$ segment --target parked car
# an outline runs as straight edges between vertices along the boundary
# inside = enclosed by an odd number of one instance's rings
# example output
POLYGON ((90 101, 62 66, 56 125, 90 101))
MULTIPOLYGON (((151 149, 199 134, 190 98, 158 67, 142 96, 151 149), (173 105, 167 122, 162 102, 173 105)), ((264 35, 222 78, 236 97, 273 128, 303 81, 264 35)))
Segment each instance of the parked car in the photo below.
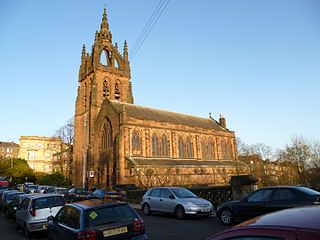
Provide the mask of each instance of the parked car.
POLYGON ((0 196, 0 210, 4 210, 3 209, 5 202, 6 197, 9 193, 18 192, 18 190, 13 190, 12 189, 3 191, 2 192, 0 196))
POLYGON ((19 206, 15 214, 17 227, 23 229, 26 237, 30 237, 30 234, 33 232, 45 230, 47 229, 48 223, 47 218, 50 216, 55 216, 64 204, 65 206, 65 201, 63 197, 59 194, 33 194, 25 198, 19 206))
POLYGON ((24 192, 20 192, 16 191, 17 192, 10 192, 6 195, 4 199, 3 198, 2 210, 4 213, 4 215, 7 210, 8 206, 17 195, 21 195, 25 194, 24 192))
POLYGON ((142 198, 141 207, 145 215, 149 215, 153 212, 173 213, 179 219, 183 219, 187 215, 199 216, 203 216, 207 217, 213 213, 213 208, 212 204, 208 201, 199 197, 187 189, 178 187, 155 187, 157 188, 152 188, 147 191, 142 198))
POLYGON ((69 189, 64 195, 65 200, 69 203, 73 202, 86 200, 91 198, 91 194, 85 189, 81 188, 74 188, 76 187, 69 189))
POLYGON ((16 211, 23 200, 23 199, 32 194, 27 194, 23 192, 20 195, 16 195, 14 199, 7 205, 6 211, 4 211, 5 217, 10 218, 15 218, 15 215, 16 211))
POLYGON ((242 221, 267 213, 283 209, 300 206, 309 205, 316 205, 320 204, 320 192, 318 192, 309 188, 297 186, 283 186, 279 187, 272 187, 262 188, 252 193, 244 199, 240 200, 232 201, 220 204, 216 210, 216 214, 222 223, 228 225, 234 222, 242 221))
POLYGON ((54 240, 69 239, 122 239, 143 240, 148 239, 145 230, 145 226, 143 221, 136 211, 128 204, 123 202, 116 202, 111 200, 107 201, 103 201, 99 199, 94 199, 88 200, 65 205, 57 214, 55 217, 48 217, 49 224, 48 228, 49 238, 54 240))
POLYGON ((68 189, 64 187, 55 187, 56 194, 57 193, 58 193, 64 196, 67 192, 68 189))
POLYGON ((107 191, 102 189, 98 189, 91 193, 92 197, 92 198, 103 199, 111 199, 120 201, 124 201, 123 195, 119 192, 113 191, 107 191))
POLYGON ((279 239, 288 240, 320 240, 320 206, 306 206, 304 207, 300 207, 287 209, 267 214, 248 220, 232 228, 208 238, 208 240, 220 240, 225 239, 242 240, 246 239, 247 240, 281 240, 279 239))
POLYGON ((6 188, 9 187, 10 184, 8 180, 4 177, 0 177, 0 187, 6 188))

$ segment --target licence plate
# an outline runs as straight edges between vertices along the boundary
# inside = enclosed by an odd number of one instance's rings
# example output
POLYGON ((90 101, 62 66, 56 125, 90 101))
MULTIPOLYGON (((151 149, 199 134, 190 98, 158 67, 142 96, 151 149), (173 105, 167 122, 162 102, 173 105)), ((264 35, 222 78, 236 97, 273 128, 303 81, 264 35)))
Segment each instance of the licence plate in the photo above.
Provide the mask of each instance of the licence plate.
POLYGON ((201 212, 210 212, 210 208, 205 208, 207 209, 201 209, 201 212))
POLYGON ((103 231, 103 236, 106 237, 117 235, 128 232, 128 231, 127 227, 119 227, 121 228, 116 228, 103 231))

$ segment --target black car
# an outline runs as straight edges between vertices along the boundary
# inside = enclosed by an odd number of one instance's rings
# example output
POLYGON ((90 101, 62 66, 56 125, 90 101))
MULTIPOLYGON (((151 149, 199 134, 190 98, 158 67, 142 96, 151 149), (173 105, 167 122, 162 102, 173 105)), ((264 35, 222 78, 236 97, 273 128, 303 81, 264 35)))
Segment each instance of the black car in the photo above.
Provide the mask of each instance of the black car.
POLYGON ((74 188, 76 187, 69 189, 64 195, 65 201, 66 199, 67 203, 71 203, 73 202, 86 200, 92 198, 91 194, 85 189, 83 188, 74 188))
POLYGON ((5 217, 10 218, 15 218, 15 213, 19 205, 21 204, 25 197, 26 197, 32 194, 27 194, 23 192, 18 192, 21 194, 17 194, 14 198, 7 206, 4 212, 5 217))
POLYGON ((316 205, 320 204, 320 192, 318 192, 309 188, 297 186, 282 186, 280 187, 269 187, 260 189, 252 193, 244 199, 223 203, 218 206, 216 210, 216 214, 222 223, 228 225, 234 222, 242 221, 267 213, 283 209, 300 206, 309 205, 316 205))
POLYGON ((145 226, 142 219, 128 203, 109 200, 93 199, 92 200, 88 200, 65 205, 57 214, 55 217, 48 217, 49 224, 48 227, 49 238, 54 240, 69 239, 122 239, 143 240, 148 239, 145 230, 145 226))

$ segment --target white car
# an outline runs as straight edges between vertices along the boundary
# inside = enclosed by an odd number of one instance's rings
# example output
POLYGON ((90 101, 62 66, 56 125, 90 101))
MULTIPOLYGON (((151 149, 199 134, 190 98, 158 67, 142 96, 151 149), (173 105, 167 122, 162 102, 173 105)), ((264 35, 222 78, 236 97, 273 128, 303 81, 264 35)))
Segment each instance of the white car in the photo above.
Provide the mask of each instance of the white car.
POLYGON ((179 219, 183 219, 186 215, 207 217, 213 213, 213 208, 212 204, 208 201, 204 199, 199 197, 187 189, 179 187, 155 187, 157 188, 152 188, 147 191, 142 198, 141 207, 145 215, 149 215, 153 212, 172 213, 179 219))
POLYGON ((33 194, 26 197, 19 206, 15 214, 16 218, 16 223, 17 227, 23 229, 26 237, 30 237, 30 233, 38 231, 46 230, 48 225, 48 220, 46 219, 50 216, 55 216, 57 213, 66 203, 63 197, 59 194, 33 194))

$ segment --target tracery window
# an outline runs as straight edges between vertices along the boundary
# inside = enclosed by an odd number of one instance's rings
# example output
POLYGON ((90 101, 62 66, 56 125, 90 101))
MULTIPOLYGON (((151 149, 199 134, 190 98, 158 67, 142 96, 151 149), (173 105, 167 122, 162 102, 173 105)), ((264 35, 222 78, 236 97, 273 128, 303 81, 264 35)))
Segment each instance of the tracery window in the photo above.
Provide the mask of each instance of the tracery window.
POLYGON ((227 150, 226 143, 224 139, 222 139, 221 144, 221 151, 222 159, 227 159, 227 150))
POLYGON ((186 157, 189 158, 193 158, 193 145, 189 137, 186 139, 186 157))
POLYGON ((162 135, 161 144, 161 155, 164 156, 169 156, 169 147, 167 138, 166 134, 164 134, 162 135))
POLYGON ((152 138, 152 156, 159 156, 159 146, 158 135, 155 133, 153 133, 152 138))
POLYGON ((112 131, 110 122, 108 120, 104 122, 102 129, 102 134, 101 145, 101 149, 104 150, 109 148, 112 147, 112 131))
POLYGON ((201 144, 202 154, 202 158, 203 160, 206 159, 207 152, 207 148, 205 140, 204 142, 203 140, 201 144))
POLYGON ((233 159, 233 154, 232 147, 230 142, 229 141, 226 145, 227 157, 229 159, 233 159))
POLYGON ((134 130, 132 137, 132 147, 133 155, 141 155, 141 142, 140 135, 138 131, 139 130, 134 130))
POLYGON ((212 139, 210 139, 208 145, 208 159, 212 160, 215 159, 215 147, 214 140, 212 139))
POLYGON ((178 141, 179 155, 180 158, 185 158, 185 147, 182 137, 179 137, 178 141))
POLYGON ((116 83, 115 86, 115 98, 116 100, 120 100, 121 98, 121 92, 119 87, 119 83, 116 83))
POLYGON ((103 85, 103 99, 109 98, 110 93, 108 84, 106 80, 104 80, 103 85))

